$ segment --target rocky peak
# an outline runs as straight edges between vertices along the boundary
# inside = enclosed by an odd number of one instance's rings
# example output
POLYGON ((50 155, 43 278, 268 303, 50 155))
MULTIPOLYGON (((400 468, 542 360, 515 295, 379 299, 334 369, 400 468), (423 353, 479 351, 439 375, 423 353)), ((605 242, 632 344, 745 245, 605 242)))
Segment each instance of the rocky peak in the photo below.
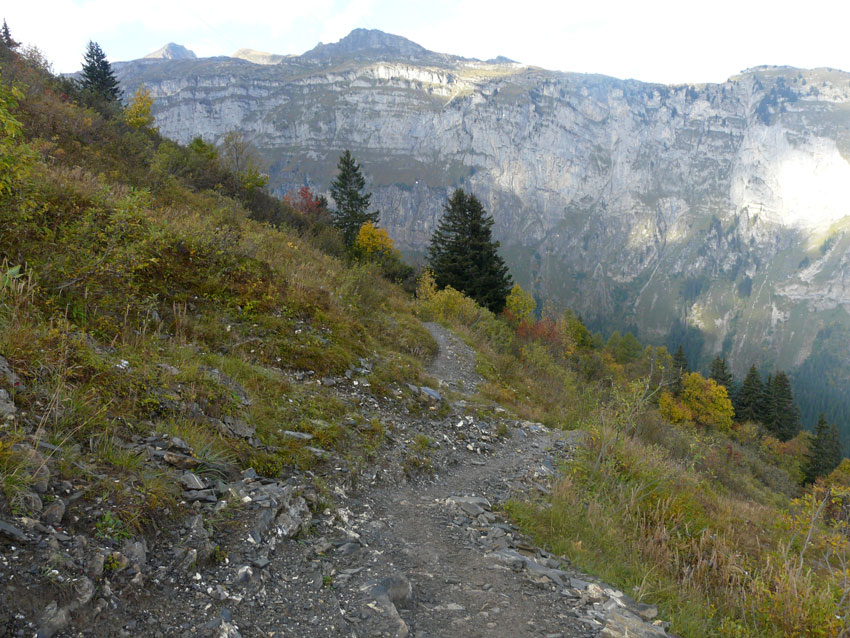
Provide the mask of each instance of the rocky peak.
POLYGON ((196 59, 197 57, 194 52, 181 45, 174 43, 169 43, 157 50, 144 56, 146 59, 173 59, 177 60, 190 59, 196 59))
POLYGON ((376 29, 368 29, 358 28, 336 43, 328 44, 319 43, 316 47, 302 55, 302 59, 323 62, 339 61, 349 59, 373 59, 402 58, 407 59, 428 57, 434 54, 423 47, 403 37, 386 33, 376 29))

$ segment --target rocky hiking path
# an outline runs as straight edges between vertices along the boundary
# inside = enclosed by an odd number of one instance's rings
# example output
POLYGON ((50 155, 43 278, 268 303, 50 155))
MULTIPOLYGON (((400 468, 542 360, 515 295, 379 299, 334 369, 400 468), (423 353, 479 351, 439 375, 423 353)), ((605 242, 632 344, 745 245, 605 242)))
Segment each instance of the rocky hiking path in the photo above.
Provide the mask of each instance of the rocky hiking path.
MULTIPOLYGON (((439 388, 399 387, 395 399, 379 400, 369 393, 370 365, 366 361, 339 378, 315 380, 308 374, 292 373, 293 382, 327 385, 341 398, 387 426, 386 442, 374 463, 354 468, 346 459, 331 455, 320 472, 296 472, 284 479, 261 478, 251 468, 229 481, 192 473, 192 450, 181 440, 158 435, 137 442, 133 448, 153 462, 187 468, 181 478, 184 499, 197 512, 177 528, 159 530, 145 539, 106 538, 74 531, 65 513, 48 506, 39 520, 23 517, 0 522, 0 636, 172 636, 321 638, 325 636, 415 638, 458 637, 517 638, 522 636, 557 637, 653 638, 667 636, 653 606, 637 604, 626 595, 572 569, 567 560, 538 549, 498 512, 500 504, 511 497, 548 492, 559 467, 586 433, 553 431, 539 424, 513 420, 498 406, 483 404, 471 396, 479 384, 474 351, 439 324, 427 324, 440 349, 428 372, 439 381, 439 388), (400 397, 412 395, 421 407, 413 411, 400 397)), ((50 486, 56 504, 74 501, 63 496, 68 486, 50 486)))

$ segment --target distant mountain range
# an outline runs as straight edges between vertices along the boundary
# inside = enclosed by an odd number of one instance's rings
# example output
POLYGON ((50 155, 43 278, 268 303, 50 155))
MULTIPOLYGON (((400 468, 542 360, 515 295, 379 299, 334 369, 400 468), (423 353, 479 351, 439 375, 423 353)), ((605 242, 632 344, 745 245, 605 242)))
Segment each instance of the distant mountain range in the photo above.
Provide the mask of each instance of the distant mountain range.
MULTIPOLYGON (((430 51, 402 37, 359 28, 335 44, 321 44, 300 56, 276 56, 243 50, 233 56, 202 59, 173 43, 144 59, 115 65, 127 92, 144 83, 154 94, 156 122, 164 134, 185 142, 198 135, 214 142, 233 129, 246 133, 267 163, 272 187, 279 195, 305 184, 326 193, 340 153, 347 148, 361 161, 384 225, 408 255, 422 254, 451 189, 460 186, 477 194, 496 219, 495 231, 515 278, 541 298, 551 298, 578 311, 592 326, 635 330, 648 341, 686 344, 693 365, 724 353, 739 376, 751 363, 797 371, 827 338, 850 361, 850 234, 850 74, 833 69, 753 68, 718 84, 665 86, 602 76, 544 70, 503 59, 480 61, 430 51)), ((838 387, 850 376, 832 363, 830 377, 838 387)))

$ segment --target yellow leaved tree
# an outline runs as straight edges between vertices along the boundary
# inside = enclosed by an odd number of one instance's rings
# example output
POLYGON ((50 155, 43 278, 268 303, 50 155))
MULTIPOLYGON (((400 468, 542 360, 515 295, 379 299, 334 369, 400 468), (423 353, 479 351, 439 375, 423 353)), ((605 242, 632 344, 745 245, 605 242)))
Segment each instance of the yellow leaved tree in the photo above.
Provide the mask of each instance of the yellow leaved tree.
POLYGON ((152 113, 153 99, 149 91, 142 85, 140 85, 124 111, 124 118, 128 125, 135 129, 148 128, 153 128, 154 120, 152 113))
POLYGON ((515 284, 506 299, 505 311, 511 315, 517 322, 530 321, 533 319, 533 314, 536 307, 536 302, 531 294, 522 289, 519 284, 515 284))
POLYGON ((378 257, 385 255, 397 254, 393 240, 389 236, 385 229, 376 227, 372 222, 366 222, 361 227, 355 241, 355 247, 358 253, 367 258, 378 257))

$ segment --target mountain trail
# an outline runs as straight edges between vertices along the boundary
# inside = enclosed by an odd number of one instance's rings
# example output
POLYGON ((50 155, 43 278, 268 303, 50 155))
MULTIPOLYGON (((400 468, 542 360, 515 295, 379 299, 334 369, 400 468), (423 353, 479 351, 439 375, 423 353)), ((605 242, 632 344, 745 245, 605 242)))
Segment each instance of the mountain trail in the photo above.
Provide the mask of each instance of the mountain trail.
MULTIPOLYGON (((178 528, 160 530, 139 541, 57 534, 37 523, 16 532, 18 540, 0 567, 7 584, 4 594, 21 601, 20 613, 0 619, 0 635, 77 636, 281 637, 498 638, 663 637, 664 629, 649 623, 658 611, 570 568, 569 561, 536 547, 499 513, 508 498, 548 493, 562 463, 586 434, 551 430, 540 424, 511 419, 503 409, 471 395, 481 380, 475 372, 475 352, 442 326, 427 324, 440 349, 429 369, 447 397, 431 388, 410 387, 414 399, 406 399, 402 389, 382 402, 369 393, 367 363, 358 372, 331 380, 340 400, 354 404, 386 427, 386 443, 368 463, 334 455, 315 471, 293 472, 286 478, 263 478, 250 468, 234 481, 210 485, 189 471, 182 477, 195 513, 178 528), (56 560, 57 552, 80 566, 79 576, 46 592, 38 579, 38 565, 56 560), (14 565, 34 565, 27 573, 14 565)), ((293 373, 293 382, 327 384, 302 373, 293 373)), ((173 442, 156 440, 143 445, 167 449, 173 442)))

